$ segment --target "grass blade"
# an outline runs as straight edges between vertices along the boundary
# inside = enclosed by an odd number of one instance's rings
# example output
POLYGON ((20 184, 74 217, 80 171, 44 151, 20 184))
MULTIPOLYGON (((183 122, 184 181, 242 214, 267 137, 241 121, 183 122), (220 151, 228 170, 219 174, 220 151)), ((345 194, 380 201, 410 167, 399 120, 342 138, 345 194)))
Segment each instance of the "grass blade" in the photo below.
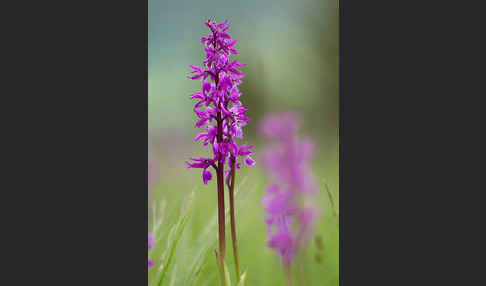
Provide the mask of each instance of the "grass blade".
POLYGON ((220 282, 222 286, 231 286, 231 281, 229 272, 227 266, 225 262, 221 257, 217 251, 215 251, 217 263, 220 274, 220 282))
POLYGON ((168 244, 163 260, 164 263, 161 270, 161 274, 159 280, 158 286, 161 286, 164 280, 168 270, 172 262, 178 244, 180 240, 188 222, 191 216, 192 204, 194 201, 194 192, 191 192, 189 196, 184 200, 182 208, 182 214, 174 225, 171 229, 168 236, 167 242, 168 244))
POLYGON ((239 286, 244 286, 245 284, 245 280, 247 273, 247 268, 242 274, 240 277, 240 280, 238 284, 236 285, 239 286))

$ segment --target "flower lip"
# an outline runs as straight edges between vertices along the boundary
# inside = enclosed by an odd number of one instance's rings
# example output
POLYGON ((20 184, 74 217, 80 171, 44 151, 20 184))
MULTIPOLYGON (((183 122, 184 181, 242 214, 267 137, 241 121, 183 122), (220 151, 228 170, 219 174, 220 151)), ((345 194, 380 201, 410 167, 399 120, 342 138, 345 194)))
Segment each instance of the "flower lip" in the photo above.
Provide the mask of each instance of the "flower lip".
POLYGON ((204 184, 207 184, 212 178, 212 174, 210 170, 204 169, 203 174, 203 180, 204 184))

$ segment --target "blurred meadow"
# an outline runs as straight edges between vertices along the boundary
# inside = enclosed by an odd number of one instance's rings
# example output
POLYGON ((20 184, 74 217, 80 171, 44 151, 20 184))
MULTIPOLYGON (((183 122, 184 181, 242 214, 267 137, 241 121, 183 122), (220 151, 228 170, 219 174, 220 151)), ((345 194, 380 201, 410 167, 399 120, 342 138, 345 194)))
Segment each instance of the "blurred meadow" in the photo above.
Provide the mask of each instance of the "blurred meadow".
MULTIPOLYGON (((259 159, 259 151, 268 144, 259 134, 259 125, 263 117, 271 112, 294 111, 302 116, 300 134, 315 141, 316 153, 312 165, 318 188, 317 200, 321 213, 314 237, 293 265, 293 285, 339 285, 339 140, 338 136, 339 116, 338 65, 338 2, 306 0, 298 1, 214 1, 173 1, 149 0, 148 47, 148 159, 152 166, 149 171, 155 178, 149 186, 149 221, 148 230, 155 237, 155 246, 148 254, 156 266, 148 270, 149 285, 220 285, 214 252, 217 247, 217 201, 216 182, 214 178, 206 186, 202 182, 200 169, 188 169, 184 161, 191 157, 200 157, 209 154, 208 148, 193 140, 201 130, 193 127, 196 121, 189 95, 201 89, 201 82, 187 79, 191 64, 201 65, 205 55, 199 38, 209 33, 203 22, 209 18, 219 21, 228 20, 231 25, 229 32, 239 41, 235 44, 240 53, 232 58, 248 64, 240 69, 246 74, 240 89, 242 93, 241 101, 250 110, 248 116, 253 119, 243 130, 245 138, 239 144, 247 141, 254 146, 256 166, 242 168, 236 175, 236 220, 241 270, 247 269, 246 285, 285 285, 285 278, 279 256, 266 246, 267 236, 262 200, 268 180, 259 159)), ((227 223, 226 262, 235 286, 232 250, 229 227, 227 223)))

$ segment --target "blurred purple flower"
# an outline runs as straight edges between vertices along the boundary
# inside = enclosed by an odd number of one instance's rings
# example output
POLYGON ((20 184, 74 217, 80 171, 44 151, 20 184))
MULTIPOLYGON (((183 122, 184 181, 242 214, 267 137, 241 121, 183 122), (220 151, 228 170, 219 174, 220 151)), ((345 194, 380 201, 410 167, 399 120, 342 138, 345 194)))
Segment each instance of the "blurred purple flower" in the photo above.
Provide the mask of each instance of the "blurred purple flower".
MULTIPOLYGON (((154 244, 154 241, 152 236, 149 232, 148 234, 148 248, 149 250, 153 248, 154 244)), ((152 260, 148 259, 148 268, 152 267, 154 266, 154 262, 152 260)))
POLYGON ((266 215, 265 219, 269 239, 268 246, 276 251, 281 257, 287 269, 292 262, 299 249, 308 239, 314 229, 318 214, 317 208, 313 205, 301 205, 306 198, 312 197, 316 190, 316 185, 312 176, 310 164, 313 154, 313 143, 308 139, 299 138, 297 134, 299 123, 298 117, 292 113, 268 115, 261 124, 261 133, 273 143, 263 151, 263 164, 273 184, 269 185, 263 200, 263 204, 266 215))
POLYGON ((154 244, 154 241, 152 236, 149 232, 148 234, 148 248, 149 250, 153 248, 154 244))
MULTIPOLYGON (((223 166, 227 163, 230 169, 232 163, 237 161, 238 156, 242 157, 245 164, 251 166, 255 165, 255 161, 249 156, 254 152, 250 150, 253 146, 245 144, 239 146, 235 143, 234 138, 244 138, 242 129, 251 119, 245 115, 248 111, 239 100, 241 93, 237 87, 242 83, 243 73, 237 68, 246 65, 235 60, 230 61, 230 54, 237 54, 237 50, 233 47, 238 39, 232 39, 227 31, 230 26, 227 21, 219 23, 208 19, 205 24, 211 31, 209 35, 201 38, 201 42, 204 46, 205 56, 203 67, 192 65, 188 66, 192 69, 188 78, 202 81, 201 91, 191 94, 189 98, 196 101, 193 110, 198 119, 194 127, 199 128, 204 127, 205 131, 197 135, 194 140, 198 141, 202 139, 202 146, 212 145, 213 158, 190 159, 195 163, 186 162, 188 168, 199 168, 203 169, 202 179, 205 184, 212 179, 212 172, 207 169, 211 166, 217 170, 216 162, 223 166)), ((236 162, 236 168, 240 167, 242 163, 236 162)))
POLYGON ((271 114, 265 117, 265 118, 261 125, 261 133, 270 139, 283 139, 294 136, 298 130, 300 118, 295 114, 290 112, 286 112, 281 114, 271 114))

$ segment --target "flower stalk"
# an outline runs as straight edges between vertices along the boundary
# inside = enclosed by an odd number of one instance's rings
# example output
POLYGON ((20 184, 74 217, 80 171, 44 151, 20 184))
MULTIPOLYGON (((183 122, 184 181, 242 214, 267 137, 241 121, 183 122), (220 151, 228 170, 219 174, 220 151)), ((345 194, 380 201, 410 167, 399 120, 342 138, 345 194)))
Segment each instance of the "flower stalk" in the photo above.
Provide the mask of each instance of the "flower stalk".
POLYGON ((225 180, 229 191, 230 201, 231 231, 237 279, 240 280, 236 238, 234 203, 234 185, 236 169, 240 169, 243 163, 237 162, 238 157, 244 157, 243 162, 247 165, 252 166, 256 163, 251 157, 253 146, 246 143, 239 145, 235 142, 235 138, 243 138, 243 128, 251 119, 246 116, 248 109, 244 108, 240 100, 241 94, 238 87, 242 82, 244 75, 238 68, 246 65, 236 60, 230 61, 230 55, 235 55, 238 51, 233 47, 238 39, 232 39, 227 31, 230 26, 227 21, 218 23, 208 19, 205 24, 211 31, 209 35, 200 39, 206 53, 206 58, 203 62, 203 67, 190 65, 191 71, 190 79, 202 81, 202 90, 190 95, 190 99, 199 100, 194 106, 193 111, 199 119, 195 124, 195 128, 205 127, 206 131, 197 135, 194 140, 198 141, 202 140, 202 145, 211 147, 213 156, 206 158, 190 158, 192 162, 186 162, 188 168, 199 168, 203 169, 202 175, 203 183, 207 184, 212 178, 211 166, 216 172, 216 176, 218 204, 218 228, 219 250, 217 257, 221 264, 225 265, 225 202, 224 196, 225 180))
MULTIPOLYGON (((219 241, 219 254, 222 260, 225 261, 225 212, 224 189, 224 162, 218 159, 217 176, 217 185, 218 207, 218 219, 219 241)), ((218 143, 222 141, 222 133, 221 114, 222 113, 218 112, 217 116, 218 140, 217 138, 218 143)))
POLYGON ((291 284, 291 271, 290 264, 286 264, 284 267, 285 274, 286 286, 291 286, 292 282, 291 284))
POLYGON ((238 283, 240 280, 240 276, 238 256, 237 242, 236 229, 235 217, 234 196, 234 189, 236 170, 234 159, 233 155, 231 158, 232 162, 232 167, 230 173, 231 182, 230 183, 228 187, 229 189, 230 212, 231 233, 233 250, 233 251, 235 266, 235 271, 238 283))

